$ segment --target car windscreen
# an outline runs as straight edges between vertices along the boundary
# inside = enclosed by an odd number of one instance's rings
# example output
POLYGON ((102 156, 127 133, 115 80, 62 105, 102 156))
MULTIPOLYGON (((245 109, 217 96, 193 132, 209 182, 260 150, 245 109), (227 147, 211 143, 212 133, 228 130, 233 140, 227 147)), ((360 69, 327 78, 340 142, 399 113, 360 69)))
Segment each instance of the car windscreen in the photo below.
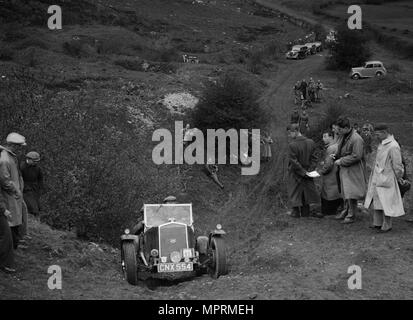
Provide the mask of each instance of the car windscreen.
POLYGON ((173 221, 186 224, 191 227, 193 221, 192 218, 192 204, 144 204, 144 222, 147 228, 159 226, 159 225, 173 221))

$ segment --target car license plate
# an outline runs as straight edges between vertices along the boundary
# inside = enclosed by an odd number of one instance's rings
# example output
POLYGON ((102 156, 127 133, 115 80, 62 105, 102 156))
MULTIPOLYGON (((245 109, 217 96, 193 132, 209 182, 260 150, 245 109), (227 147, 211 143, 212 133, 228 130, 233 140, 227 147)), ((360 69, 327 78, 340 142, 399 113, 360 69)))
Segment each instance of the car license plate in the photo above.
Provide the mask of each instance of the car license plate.
POLYGON ((193 271, 193 263, 191 262, 184 262, 180 263, 162 263, 158 264, 157 268, 158 272, 176 272, 189 271, 193 271))

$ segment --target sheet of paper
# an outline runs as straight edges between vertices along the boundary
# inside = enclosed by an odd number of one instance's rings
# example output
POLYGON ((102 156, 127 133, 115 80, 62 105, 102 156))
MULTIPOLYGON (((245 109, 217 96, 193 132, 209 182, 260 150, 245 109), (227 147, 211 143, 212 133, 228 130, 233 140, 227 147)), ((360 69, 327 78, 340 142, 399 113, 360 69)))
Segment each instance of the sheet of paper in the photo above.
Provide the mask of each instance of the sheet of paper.
POLYGON ((308 173, 307 172, 307 176, 312 177, 310 178, 315 178, 320 177, 320 175, 317 171, 313 171, 308 173))

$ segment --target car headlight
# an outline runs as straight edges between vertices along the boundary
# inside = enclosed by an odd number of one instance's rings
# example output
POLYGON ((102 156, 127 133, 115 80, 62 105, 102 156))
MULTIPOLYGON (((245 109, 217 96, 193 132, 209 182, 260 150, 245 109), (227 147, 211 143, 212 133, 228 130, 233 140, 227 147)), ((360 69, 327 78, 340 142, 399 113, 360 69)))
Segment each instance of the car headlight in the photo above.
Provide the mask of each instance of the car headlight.
POLYGON ((221 224, 217 224, 216 228, 217 230, 221 230, 222 229, 222 225, 221 224))
POLYGON ((170 258, 173 263, 177 263, 181 261, 182 256, 181 256, 180 252, 176 251, 173 251, 172 253, 171 251, 170 258))
POLYGON ((126 235, 130 234, 130 230, 129 229, 125 229, 124 232, 126 235))
POLYGON ((152 249, 150 254, 152 255, 150 256, 157 257, 159 253, 157 249, 152 249))

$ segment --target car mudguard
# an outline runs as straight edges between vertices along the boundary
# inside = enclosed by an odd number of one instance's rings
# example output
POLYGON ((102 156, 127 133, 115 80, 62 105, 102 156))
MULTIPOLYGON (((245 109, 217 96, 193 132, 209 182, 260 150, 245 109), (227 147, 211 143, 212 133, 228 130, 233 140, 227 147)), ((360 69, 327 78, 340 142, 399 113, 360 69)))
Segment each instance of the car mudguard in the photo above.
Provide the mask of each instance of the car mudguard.
POLYGON ((207 254, 207 251, 209 243, 209 237, 205 236, 198 236, 197 239, 196 248, 200 255, 201 254, 207 254))

